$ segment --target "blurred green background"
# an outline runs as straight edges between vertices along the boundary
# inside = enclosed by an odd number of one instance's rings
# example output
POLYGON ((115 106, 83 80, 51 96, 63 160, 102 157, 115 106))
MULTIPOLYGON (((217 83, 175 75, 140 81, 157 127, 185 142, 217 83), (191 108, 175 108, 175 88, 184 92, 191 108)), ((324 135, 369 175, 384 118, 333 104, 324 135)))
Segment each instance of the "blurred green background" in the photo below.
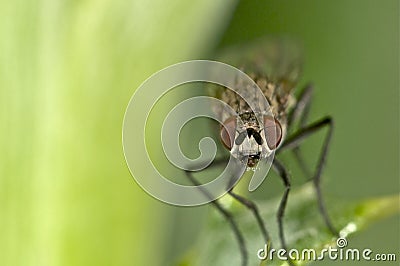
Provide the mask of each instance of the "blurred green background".
MULTIPOLYGON (((124 111, 134 90, 153 73, 173 63, 191 59, 207 59, 217 49, 270 34, 286 34, 302 40, 305 50, 305 69, 301 85, 311 80, 316 86, 310 120, 329 114, 335 118, 336 129, 325 175, 324 191, 331 198, 357 199, 399 193, 399 4, 398 0, 318 1, 142 1, 66 1, 2 0, 0 4, 0 109, 1 124, 0 147, 3 152, 0 161, 0 265, 169 265, 185 254, 195 240, 207 215, 207 207, 179 208, 164 204, 147 195, 133 180, 125 164, 121 141, 121 130, 124 111)), ((400 248, 399 216, 377 224, 369 230, 350 239, 352 246, 367 247, 379 252, 397 252, 400 248)), ((272 173, 267 184, 254 197, 271 197, 282 193, 280 182, 272 173)), ((299 171, 290 156, 283 157, 292 172, 294 183, 301 184, 305 177, 294 178, 299 171)), ((307 145, 305 152, 312 164, 319 137, 307 145)))

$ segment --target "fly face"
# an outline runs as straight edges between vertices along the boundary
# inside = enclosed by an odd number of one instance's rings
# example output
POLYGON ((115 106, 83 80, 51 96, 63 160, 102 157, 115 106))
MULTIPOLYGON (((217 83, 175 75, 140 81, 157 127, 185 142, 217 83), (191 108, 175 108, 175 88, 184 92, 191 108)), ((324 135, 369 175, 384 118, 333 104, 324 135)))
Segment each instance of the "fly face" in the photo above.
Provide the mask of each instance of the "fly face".
POLYGON ((270 115, 260 115, 261 119, 257 120, 255 113, 250 112, 237 116, 233 116, 227 119, 221 128, 220 135, 221 140, 225 147, 229 150, 233 157, 247 164, 247 170, 255 170, 255 168, 260 159, 269 157, 279 145, 282 139, 282 128, 280 123, 270 115))

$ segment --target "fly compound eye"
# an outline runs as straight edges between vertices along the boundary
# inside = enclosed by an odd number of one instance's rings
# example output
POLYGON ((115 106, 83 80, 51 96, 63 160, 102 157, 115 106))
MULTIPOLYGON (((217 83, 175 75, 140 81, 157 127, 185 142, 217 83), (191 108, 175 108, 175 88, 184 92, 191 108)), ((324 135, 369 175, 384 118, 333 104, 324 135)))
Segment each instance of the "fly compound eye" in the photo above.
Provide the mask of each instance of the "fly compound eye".
POLYGON ((223 124, 220 131, 220 137, 222 142, 227 149, 231 150, 232 147, 235 139, 236 129, 236 117, 232 116, 233 117, 228 118, 223 124))
POLYGON ((268 147, 272 150, 279 146, 280 143, 282 139, 282 129, 281 125, 278 120, 277 120, 271 116, 264 116, 264 132, 266 140, 268 147))

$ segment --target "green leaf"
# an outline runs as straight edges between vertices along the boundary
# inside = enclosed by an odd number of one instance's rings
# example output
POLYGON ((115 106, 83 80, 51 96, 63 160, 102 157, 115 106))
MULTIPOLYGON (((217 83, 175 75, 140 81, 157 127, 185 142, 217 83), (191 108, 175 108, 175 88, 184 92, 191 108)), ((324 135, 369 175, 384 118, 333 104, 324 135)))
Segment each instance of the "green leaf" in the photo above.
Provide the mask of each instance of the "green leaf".
MULTIPOLYGON (((313 186, 309 183, 295 190, 290 194, 284 221, 285 234, 289 251, 294 248, 300 250, 314 248, 318 255, 321 250, 330 246, 335 247, 337 239, 330 232, 323 221, 318 209, 313 186)), ((185 260, 179 265, 241 265, 241 258, 238 245, 228 224, 217 211, 213 211, 210 219, 198 243, 187 255, 185 260)), ((399 194, 356 202, 351 202, 343 200, 333 202, 328 208, 331 217, 335 226, 340 232, 341 237, 347 238, 354 233, 364 230, 372 223, 400 212, 399 204, 400 200, 399 194)), ((238 223, 245 237, 249 258, 249 265, 288 265, 288 263, 277 258, 276 253, 272 261, 260 261, 257 256, 257 251, 265 246, 254 217, 251 212, 235 204, 232 207, 235 219, 238 223)), ((272 239, 272 248, 277 249, 281 248, 278 233, 276 218, 276 212, 279 204, 280 198, 262 202, 257 202, 272 239)), ((307 265, 311 261, 296 261, 295 265, 307 265)), ((226 203, 227 199, 223 197, 222 202, 226 203)))

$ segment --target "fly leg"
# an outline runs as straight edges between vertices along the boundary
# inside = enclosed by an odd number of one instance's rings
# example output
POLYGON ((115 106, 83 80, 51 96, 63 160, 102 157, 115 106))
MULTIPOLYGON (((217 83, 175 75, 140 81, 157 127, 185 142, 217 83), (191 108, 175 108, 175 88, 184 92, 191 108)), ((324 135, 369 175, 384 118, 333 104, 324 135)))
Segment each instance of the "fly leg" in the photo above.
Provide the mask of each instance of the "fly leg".
MULTIPOLYGON (((231 228, 238 243, 241 255, 242 261, 242 266, 247 266, 248 257, 247 250, 244 238, 238 226, 231 213, 224 208, 222 206, 217 200, 212 200, 210 203, 217 209, 220 214, 224 217, 231 227, 231 228)), ((200 192, 210 199, 213 199, 209 192, 202 187, 200 187, 200 184, 193 175, 191 171, 185 169, 185 172, 188 178, 193 184, 199 188, 200 192)), ((220 165, 227 160, 219 160, 214 162, 214 164, 208 167, 214 167, 220 165)))
POLYGON ((235 199, 246 207, 250 210, 251 210, 256 219, 266 244, 270 245, 270 239, 269 234, 266 228, 263 220, 259 212, 257 205, 252 201, 244 197, 237 194, 231 189, 231 190, 227 192, 235 199))
MULTIPOLYGON (((290 114, 288 120, 288 127, 291 128, 296 121, 300 119, 299 124, 299 129, 303 129, 306 125, 311 103, 313 91, 313 87, 311 84, 307 84, 302 90, 297 101, 295 106, 293 110, 290 114)), ((304 174, 309 178, 313 175, 307 166, 302 155, 300 147, 299 146, 292 149, 293 155, 294 153, 295 158, 304 174)))
POLYGON ((285 141, 277 152, 278 153, 283 151, 283 150, 296 148, 308 137, 326 127, 328 130, 326 137, 325 137, 315 171, 312 178, 314 186, 316 190, 319 210, 327 226, 334 236, 338 236, 338 232, 333 225, 329 216, 326 209, 322 195, 321 186, 320 187, 321 180, 321 176, 326 160, 328 151, 332 136, 333 130, 333 122, 332 118, 328 116, 308 126, 301 129, 295 133, 285 141))
MULTIPOLYGON (((284 184, 285 188, 285 190, 279 205, 277 216, 278 225, 279 231, 279 237, 281 242, 282 248, 288 252, 285 236, 284 234, 283 221, 284 216, 288 198, 291 186, 290 179, 288 172, 282 163, 275 158, 272 165, 274 169, 278 174, 281 178, 284 184)), ((288 257, 288 261, 290 265, 293 265, 293 263, 288 257)))

